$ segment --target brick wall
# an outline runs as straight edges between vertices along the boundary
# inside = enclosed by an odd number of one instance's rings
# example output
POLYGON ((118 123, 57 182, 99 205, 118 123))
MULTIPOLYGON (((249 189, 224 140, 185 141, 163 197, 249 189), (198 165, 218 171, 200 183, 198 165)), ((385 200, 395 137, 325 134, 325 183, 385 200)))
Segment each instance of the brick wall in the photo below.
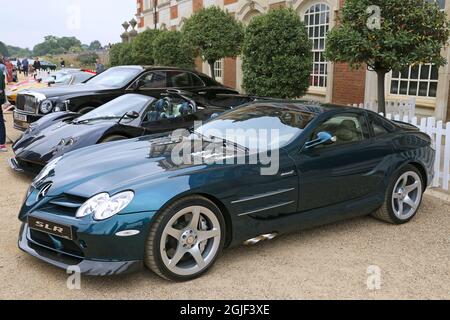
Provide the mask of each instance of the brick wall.
POLYGON ((223 79, 224 85, 232 88, 236 88, 236 58, 225 58, 224 61, 224 72, 223 79))
POLYGON ((203 7, 203 0, 193 0, 193 12, 196 12, 202 9, 203 7))
POLYGON ((286 6, 286 4, 283 0, 282 2, 274 3, 270 4, 269 7, 271 9, 277 9, 282 8, 286 6))
POLYGON ((357 70, 351 70, 347 64, 343 63, 336 63, 334 66, 334 74, 333 85, 332 102, 336 104, 340 104, 344 105, 356 103, 363 103, 365 94, 365 83, 366 69, 363 67, 357 70))

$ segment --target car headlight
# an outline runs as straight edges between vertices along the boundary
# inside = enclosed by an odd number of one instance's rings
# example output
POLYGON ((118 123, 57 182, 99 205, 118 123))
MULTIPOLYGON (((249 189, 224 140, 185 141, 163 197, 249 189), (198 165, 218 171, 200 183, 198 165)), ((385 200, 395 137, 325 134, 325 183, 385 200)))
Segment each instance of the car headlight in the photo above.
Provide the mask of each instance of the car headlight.
POLYGON ((37 185, 38 183, 49 175, 52 170, 54 170, 59 161, 61 160, 62 156, 57 158, 56 158, 47 164, 43 169, 33 181, 32 185, 37 185))
POLYGON ((40 107, 40 111, 44 114, 46 114, 52 111, 53 107, 53 103, 52 101, 47 99, 47 100, 42 101, 40 107))
POLYGON ((107 219, 117 214, 130 204, 134 197, 134 192, 130 191, 125 191, 110 197, 108 193, 102 193, 95 196, 86 201, 77 211, 76 216, 77 218, 81 218, 90 215, 92 215, 94 219, 99 221, 107 219))

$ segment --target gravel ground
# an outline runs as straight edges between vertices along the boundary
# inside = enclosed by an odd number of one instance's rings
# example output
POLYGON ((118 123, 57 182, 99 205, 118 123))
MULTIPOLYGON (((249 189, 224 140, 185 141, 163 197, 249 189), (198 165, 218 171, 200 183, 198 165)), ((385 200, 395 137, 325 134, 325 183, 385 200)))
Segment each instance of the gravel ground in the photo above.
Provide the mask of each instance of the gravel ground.
MULTIPOLYGON (((239 299, 450 299, 450 204, 430 196, 426 196, 419 216, 411 223, 401 226, 392 226, 367 217, 355 219, 280 237, 272 241, 249 247, 240 247, 227 250, 211 271, 206 276, 189 283, 177 284, 164 281, 146 270, 130 275, 107 278, 82 277, 81 290, 69 290, 66 285, 67 277, 65 272, 42 262, 21 252, 17 247, 17 238, 20 225, 16 215, 31 179, 12 173, 5 162, 10 154, 0 154, 0 220, 3 226, 0 230, 0 299, 222 299, 226 300, 239 299), (381 271, 381 289, 372 291, 367 288, 368 266, 378 266, 381 271)), ((9 126, 12 119, 7 115, 9 126)), ((18 135, 10 130, 12 136, 18 135)))

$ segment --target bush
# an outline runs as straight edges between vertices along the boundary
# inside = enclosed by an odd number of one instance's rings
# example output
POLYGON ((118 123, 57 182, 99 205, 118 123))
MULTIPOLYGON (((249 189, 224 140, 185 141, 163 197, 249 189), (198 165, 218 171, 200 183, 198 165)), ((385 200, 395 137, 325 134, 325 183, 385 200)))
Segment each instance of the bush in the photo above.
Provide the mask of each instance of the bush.
MULTIPOLYGON (((132 55, 131 60, 135 63, 131 63, 131 64, 148 65, 154 65, 153 48, 153 42, 157 36, 162 32, 159 30, 148 29, 148 30, 138 34, 132 43, 130 51, 132 51, 132 55)), ((125 64, 129 64, 129 62, 125 64)))
POLYGON ((77 56, 77 61, 78 61, 83 65, 91 65, 96 63, 96 59, 100 58, 99 57, 96 53, 92 52, 85 52, 87 53, 82 53, 77 56))
POLYGON ((282 98, 294 98, 304 96, 309 86, 312 67, 312 55, 311 51, 312 45, 304 25, 295 11, 283 8, 270 11, 266 14, 253 18, 246 30, 243 45, 243 86, 249 94, 282 98))
POLYGON ((119 43, 112 45, 112 46, 109 52, 110 65, 111 67, 123 65, 130 65, 134 64, 132 48, 132 45, 127 43, 119 43))
POLYGON ((183 37, 181 33, 177 31, 162 31, 156 38, 153 43, 154 50, 153 54, 156 64, 160 65, 177 67, 184 68, 193 68, 194 64, 195 54, 193 47, 186 42, 183 41, 183 37))

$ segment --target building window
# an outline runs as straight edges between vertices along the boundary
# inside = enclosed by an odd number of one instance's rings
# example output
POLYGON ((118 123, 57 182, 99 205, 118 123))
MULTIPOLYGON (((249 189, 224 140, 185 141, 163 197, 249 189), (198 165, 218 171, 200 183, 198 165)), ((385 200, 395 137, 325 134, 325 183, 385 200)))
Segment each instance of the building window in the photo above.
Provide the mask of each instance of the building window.
POLYGON ((324 57, 326 35, 330 26, 330 6, 320 3, 312 6, 305 12, 304 20, 308 31, 309 37, 313 42, 313 69, 311 75, 311 86, 316 87, 327 87, 328 64, 324 57))
POLYGON ((222 79, 223 77, 223 60, 219 60, 215 62, 214 67, 214 77, 217 79, 222 79))
MULTIPOLYGON (((417 64, 419 65, 410 66, 400 71, 392 71, 390 93, 393 95, 403 95, 428 98, 435 98, 437 94, 437 89, 439 77, 438 69, 439 68, 432 64, 417 64)), ((443 11, 445 7, 445 0, 425 0, 427 1, 436 3, 443 11)))
POLYGON ((435 98, 436 96, 438 81, 438 69, 435 65, 429 64, 422 64, 420 65, 411 66, 401 71, 393 71, 391 79, 391 88, 390 93, 396 95, 404 95, 435 98))

